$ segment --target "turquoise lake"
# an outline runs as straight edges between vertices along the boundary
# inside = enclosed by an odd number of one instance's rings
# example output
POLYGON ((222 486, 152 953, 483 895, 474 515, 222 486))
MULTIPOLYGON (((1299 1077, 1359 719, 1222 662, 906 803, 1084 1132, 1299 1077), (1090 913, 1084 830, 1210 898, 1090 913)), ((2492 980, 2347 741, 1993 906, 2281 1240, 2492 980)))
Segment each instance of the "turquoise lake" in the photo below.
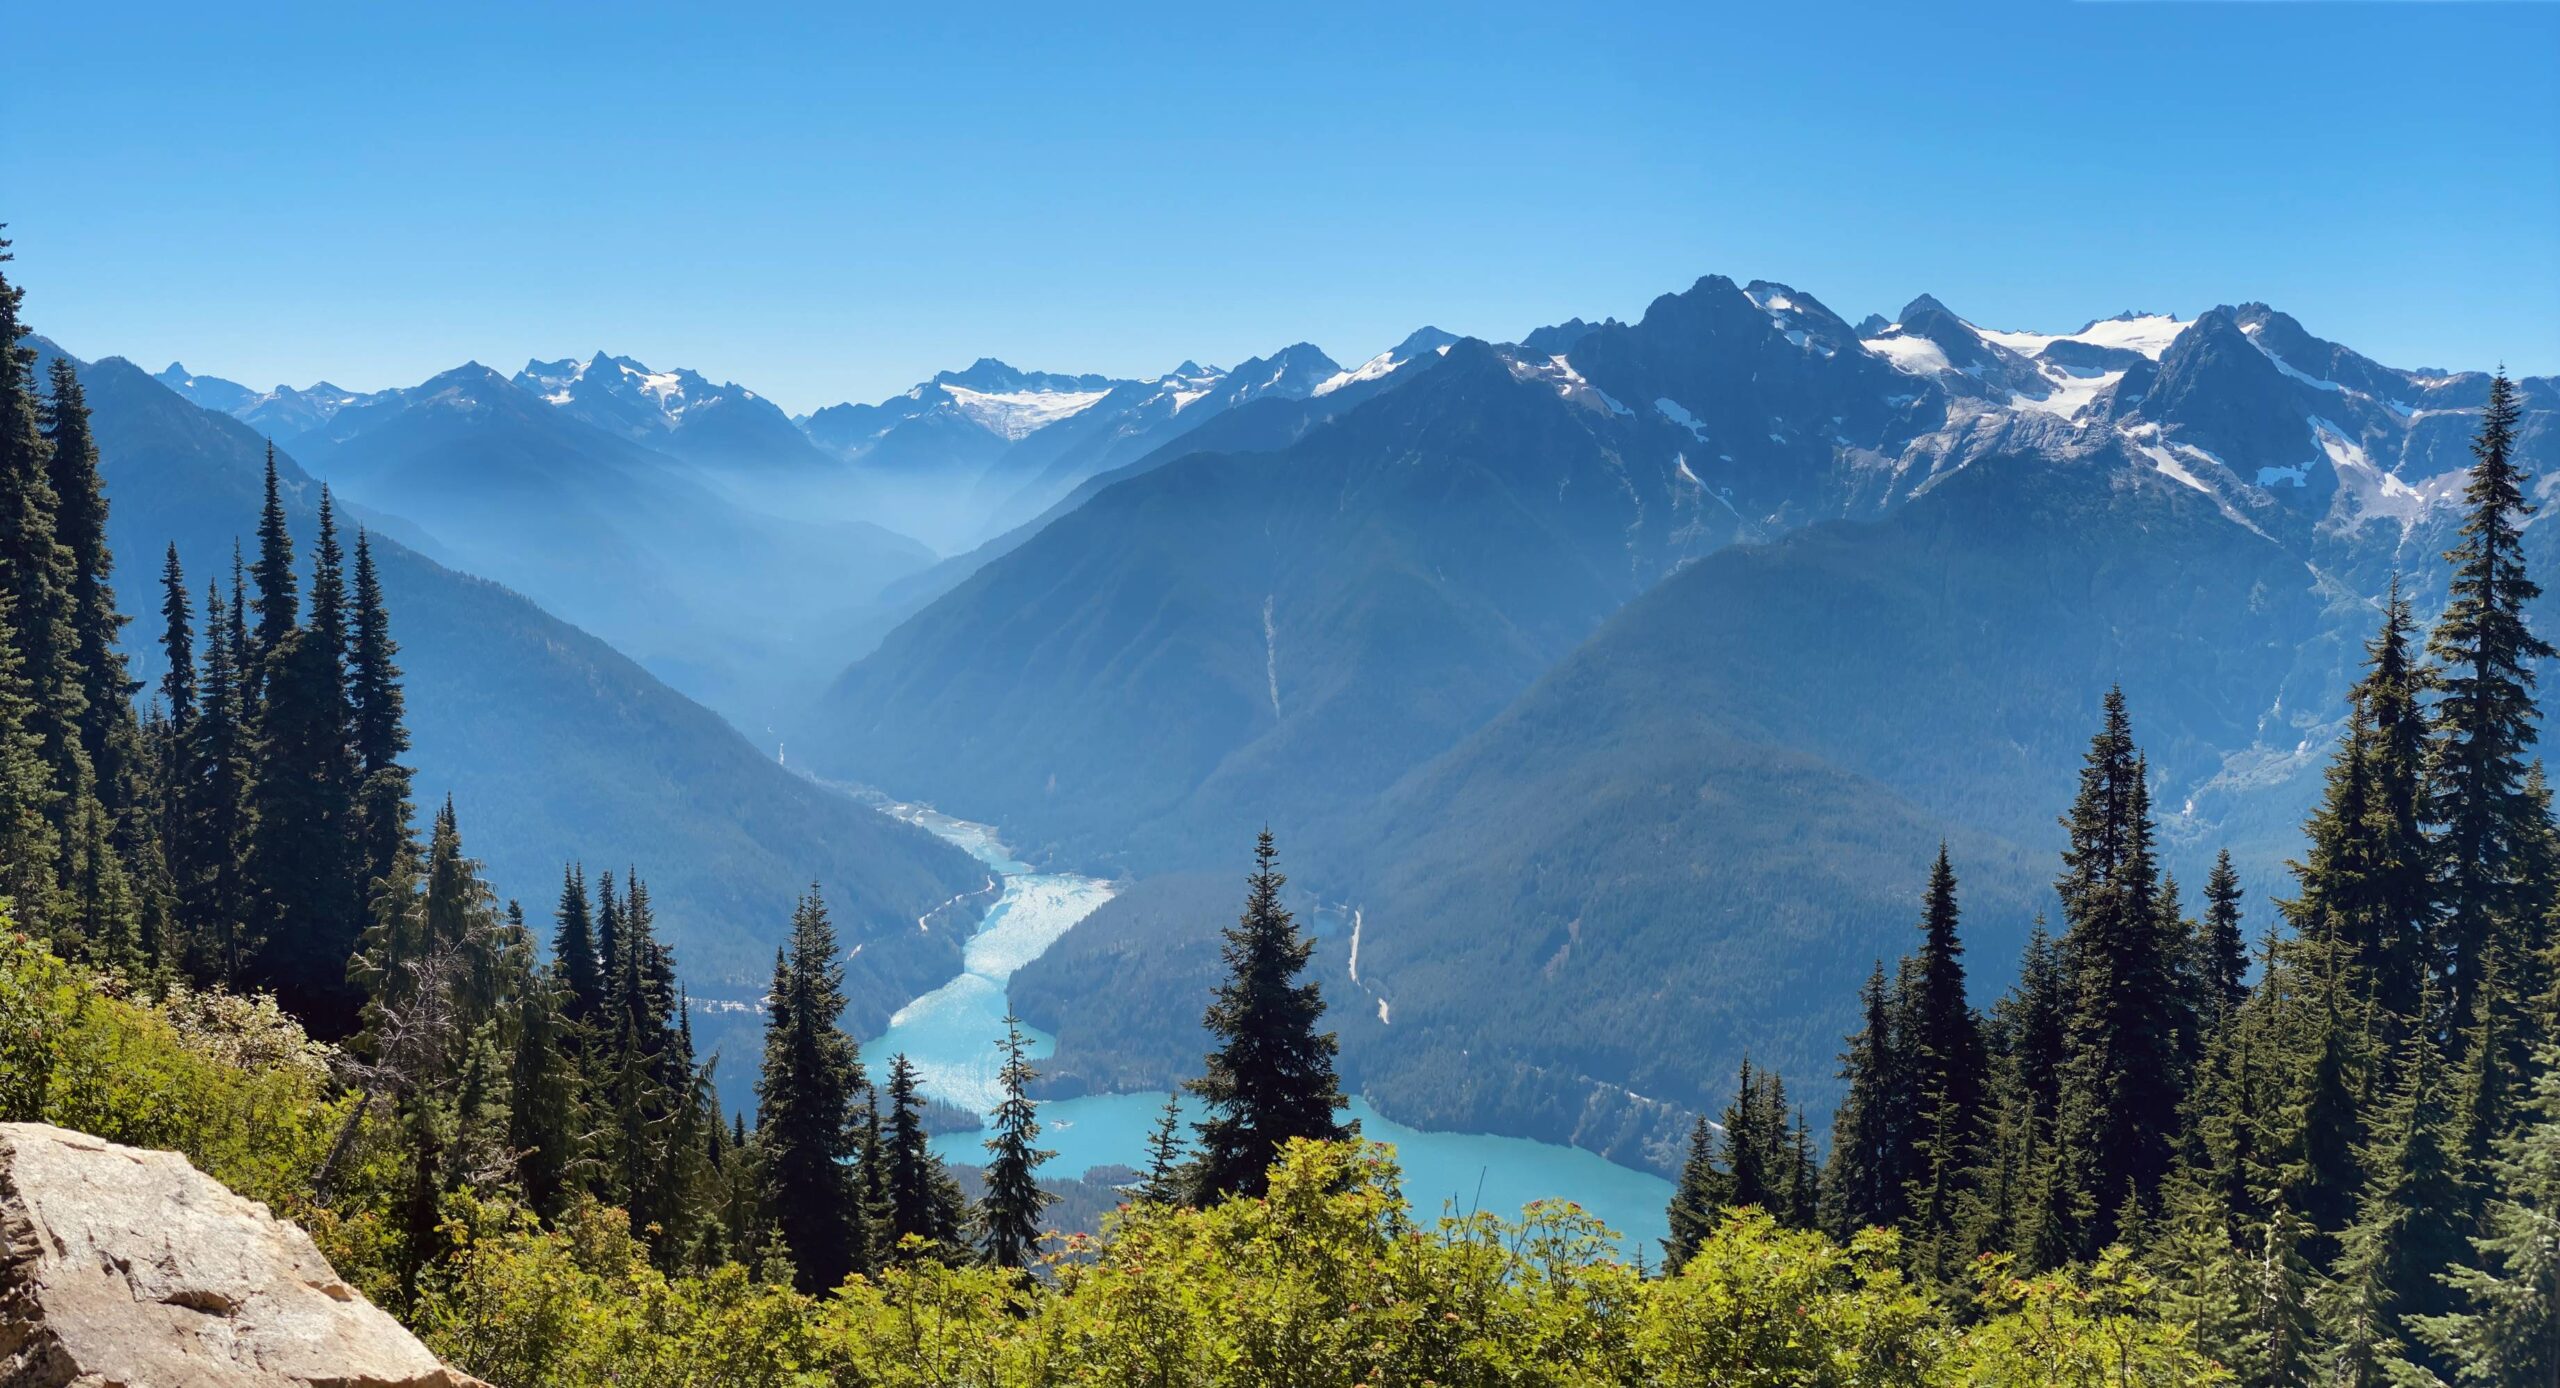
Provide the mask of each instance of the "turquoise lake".
MULTIPOLYGON (((994 1106, 1008 979, 1112 895, 1111 884, 1073 874, 1041 872, 1015 858, 993 829, 912 805, 888 809, 969 852, 1002 878, 1003 890, 966 946, 963 973, 897 1011, 883 1035, 864 1040, 863 1056, 876 1069, 902 1051, 918 1069, 921 1089, 931 1097, 983 1112, 994 1106)), ((1579 1149, 1511 1137, 1418 1130, 1383 1117, 1358 1097, 1349 1108, 1368 1140, 1393 1144, 1404 1175, 1404 1191, 1418 1218, 1481 1209, 1513 1216, 1531 1200, 1573 1200, 1617 1232, 1627 1255, 1658 1258, 1671 1184, 1579 1149)), ((1146 1139, 1167 1097, 1159 1092, 1089 1096, 1040 1104, 1041 1145, 1057 1154, 1047 1166, 1055 1174, 1078 1174, 1102 1165, 1144 1166, 1146 1139)), ((934 1140, 946 1161, 984 1162, 982 1133, 951 1133, 934 1140)), ((1034 1056, 1050 1054, 1054 1038, 1029 1031, 1034 1056)))

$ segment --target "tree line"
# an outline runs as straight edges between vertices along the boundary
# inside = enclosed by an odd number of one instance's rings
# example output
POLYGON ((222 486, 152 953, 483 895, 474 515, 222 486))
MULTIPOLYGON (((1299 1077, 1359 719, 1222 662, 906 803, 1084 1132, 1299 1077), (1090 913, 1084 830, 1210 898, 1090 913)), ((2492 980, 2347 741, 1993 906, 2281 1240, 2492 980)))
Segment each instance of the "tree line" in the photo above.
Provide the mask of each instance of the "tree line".
POLYGON ((2423 642, 2396 581, 2383 604, 2287 897, 2251 953, 2229 853, 2219 855, 2193 916, 2158 860, 2148 778, 2121 692, 2110 692, 2064 824, 2060 937, 2033 931, 2015 985, 1984 1014, 1968 1002, 1955 873, 1943 846, 1929 876, 1916 951, 1871 975, 1841 1062, 1846 1087, 1817 1184, 1801 1129, 1787 1130, 1780 1086, 1746 1066, 1720 1129, 1699 1120, 1671 1208, 1666 1260, 1675 1271, 1730 1209, 1745 1206, 1843 1238, 1870 1226, 1896 1230, 1908 1271, 1953 1286, 1986 1254, 2049 1270, 2129 1249, 2152 1269, 2205 1350, 2254 1385, 2549 1384, 2560 1371, 2560 1239, 2560 838, 2536 744, 2535 663, 2554 655, 2523 615, 2537 594, 2519 546, 2527 483, 2513 456, 2517 395, 2501 374, 2477 434, 2447 606, 2423 642))

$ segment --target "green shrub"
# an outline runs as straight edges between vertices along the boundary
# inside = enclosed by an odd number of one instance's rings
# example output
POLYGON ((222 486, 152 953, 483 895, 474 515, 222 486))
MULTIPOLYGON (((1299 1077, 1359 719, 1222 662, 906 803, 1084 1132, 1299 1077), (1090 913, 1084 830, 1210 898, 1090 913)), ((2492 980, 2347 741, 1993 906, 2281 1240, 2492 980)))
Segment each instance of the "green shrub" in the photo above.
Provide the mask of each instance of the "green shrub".
POLYGON ((312 1184, 352 1100, 329 1098, 324 1049, 314 1045, 268 1000, 219 999, 183 993, 160 1005, 118 998, 26 937, 0 926, 0 1117, 53 1123, 133 1146, 177 1150, 234 1191, 291 1213, 308 1203, 312 1184))

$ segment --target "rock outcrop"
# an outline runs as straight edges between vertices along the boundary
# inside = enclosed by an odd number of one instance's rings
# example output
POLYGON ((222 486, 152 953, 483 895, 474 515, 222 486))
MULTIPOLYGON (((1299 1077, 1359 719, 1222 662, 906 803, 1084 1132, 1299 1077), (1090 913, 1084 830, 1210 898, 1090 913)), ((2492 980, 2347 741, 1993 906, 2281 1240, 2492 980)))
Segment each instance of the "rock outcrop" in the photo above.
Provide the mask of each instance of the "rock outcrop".
POLYGON ((0 1123, 0 1388, 487 1388, 441 1364, 416 1338, 340 1279, 306 1233, 198 1171, 179 1153, 128 1148, 58 1126, 0 1123))

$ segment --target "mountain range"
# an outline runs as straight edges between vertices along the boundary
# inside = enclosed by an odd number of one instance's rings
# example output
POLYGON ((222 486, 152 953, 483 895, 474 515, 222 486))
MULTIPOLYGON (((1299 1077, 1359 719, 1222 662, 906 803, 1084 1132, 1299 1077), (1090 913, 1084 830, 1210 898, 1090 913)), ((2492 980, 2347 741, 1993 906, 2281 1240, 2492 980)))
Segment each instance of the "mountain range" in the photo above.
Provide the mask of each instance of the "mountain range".
MULTIPOLYGON (((2263 304, 2099 318, 2068 334, 1983 329, 1929 295, 1854 324, 1800 289, 1710 276, 1629 321, 1569 319, 1500 344, 1428 330, 1352 368, 1303 343, 1222 371, 1189 362, 1153 380, 1027 372, 987 358, 880 403, 835 405, 792 420, 746 389, 601 353, 364 396, 323 386, 261 394, 172 367, 163 379, 210 407, 289 435, 319 475, 433 548, 524 587, 749 725, 789 732, 792 763, 998 825, 1024 854, 1122 878, 1119 896, 1014 977, 1016 1007, 1055 1037, 1054 1089, 1152 1087, 1187 1073, 1232 883, 1254 828, 1278 829, 1312 921, 1352 1080, 1399 1120, 1556 1138, 1657 1167, 1742 1050, 1779 1066, 1817 1103, 1858 979, 1902 948, 1937 841, 1955 851, 1986 993, 2049 898, 2055 824, 2104 690, 2121 682, 2134 706, 2174 867, 2192 883, 2216 847, 2234 851, 2263 922, 2342 711, 2339 698, 2392 575, 2432 608, 2486 375, 2383 367, 2263 304), (591 563, 616 576, 613 592, 584 592, 564 570, 591 563)), ((2521 448, 2537 474, 2560 470, 2560 384, 2527 379, 2521 448)), ((2558 530, 2526 528, 2534 563, 2560 561, 2558 530)))
MULTIPOLYGON (((1107 484, 927 604, 837 681, 810 754, 833 768, 1007 827, 1059 857, 1138 880, 1015 981, 1017 1006, 1059 1037, 1058 1084, 1106 1088, 1158 1083, 1190 1041, 1146 1010, 1204 994, 1216 965, 1199 872, 1235 865, 1261 822, 1297 845, 1298 883, 1335 923, 1319 950, 1356 1082, 1402 1120, 1569 1139, 1656 1165, 1741 1050, 1803 1077, 1815 1100, 1867 965, 1902 951, 1931 851, 1945 837, 1967 874, 1986 987, 2004 977, 2027 924, 2048 905, 2055 823, 2104 691, 2125 685, 2150 757, 2174 867, 2192 884, 2215 848, 2231 847, 2265 913, 2313 792, 2357 650, 2394 571, 2432 605, 2486 375, 2384 368, 2255 303, 2182 318, 2135 312, 2058 335, 1984 331, 1930 298, 1855 326, 1795 288, 1709 277, 1628 324, 1570 325, 1508 345, 1467 341, 1275 449, 1179 455, 1107 484)), ((2560 466, 2554 382, 2526 380, 2525 454, 2540 474, 2560 466)), ((2556 531, 2532 526, 2528 548, 2548 564, 2556 531)))

